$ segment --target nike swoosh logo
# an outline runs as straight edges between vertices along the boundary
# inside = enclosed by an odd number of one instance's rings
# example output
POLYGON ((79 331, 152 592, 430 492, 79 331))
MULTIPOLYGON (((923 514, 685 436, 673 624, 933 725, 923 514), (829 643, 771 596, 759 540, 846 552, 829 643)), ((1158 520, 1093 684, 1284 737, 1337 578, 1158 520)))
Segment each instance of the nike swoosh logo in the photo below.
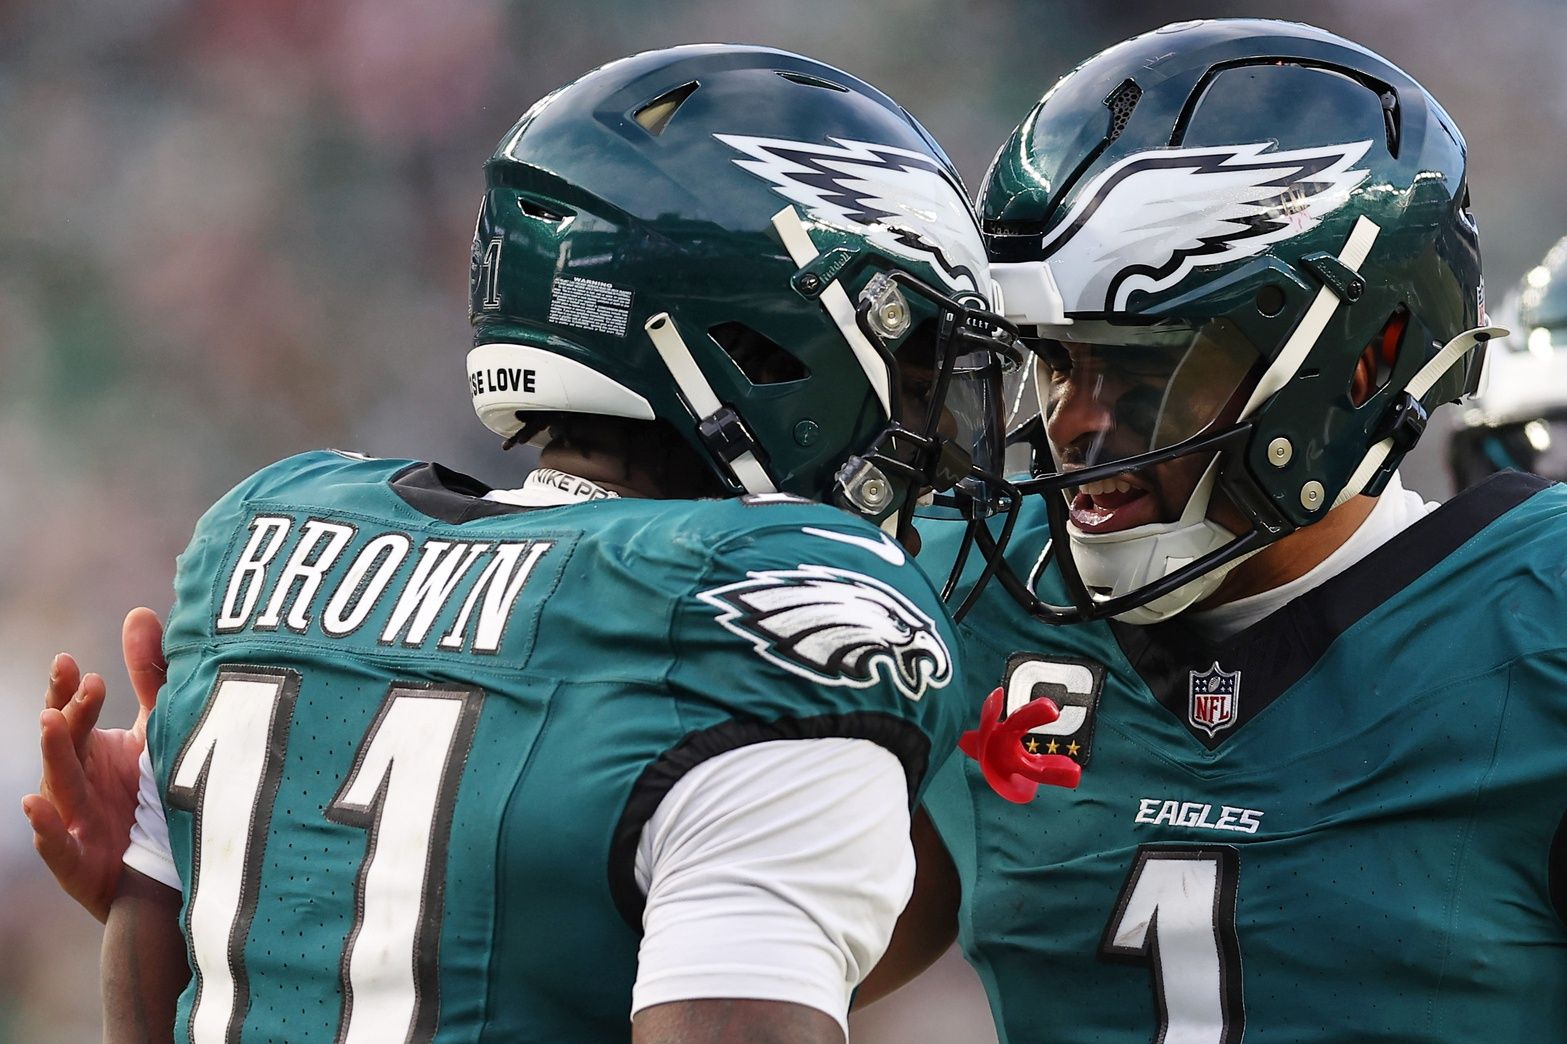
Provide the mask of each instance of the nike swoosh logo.
POLYGON ((853 534, 810 527, 803 527, 802 531, 808 534, 860 547, 876 555, 893 566, 902 566, 908 557, 899 545, 884 534, 879 534, 879 540, 853 534))

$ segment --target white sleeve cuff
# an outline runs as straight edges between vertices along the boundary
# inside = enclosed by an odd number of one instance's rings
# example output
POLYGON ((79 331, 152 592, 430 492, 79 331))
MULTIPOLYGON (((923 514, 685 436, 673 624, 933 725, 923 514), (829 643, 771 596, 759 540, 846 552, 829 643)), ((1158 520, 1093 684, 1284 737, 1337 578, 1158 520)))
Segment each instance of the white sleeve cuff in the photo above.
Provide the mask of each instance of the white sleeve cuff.
POLYGON ((171 849, 165 813, 153 773, 148 751, 144 748, 139 763, 138 801, 135 820, 131 830, 130 845, 123 857, 124 864, 172 888, 179 889, 181 884, 171 849))
POLYGON ((672 1001, 721 998, 763 999, 803 1004, 834 1017, 847 1036, 847 1012, 852 992, 884 952, 912 888, 914 861, 909 835, 908 786, 902 765, 890 751, 865 739, 829 738, 762 742, 719 755, 694 768, 670 790, 644 828, 637 853, 636 876, 647 897, 632 1012, 672 1001))

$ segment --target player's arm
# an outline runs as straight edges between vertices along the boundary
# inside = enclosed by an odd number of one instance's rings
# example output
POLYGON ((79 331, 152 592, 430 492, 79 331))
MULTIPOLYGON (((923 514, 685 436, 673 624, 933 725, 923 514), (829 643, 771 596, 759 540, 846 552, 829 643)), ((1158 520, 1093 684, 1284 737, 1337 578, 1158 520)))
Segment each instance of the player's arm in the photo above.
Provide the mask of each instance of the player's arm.
POLYGON ((661 1004, 639 1012, 633 1021, 633 1044, 837 1044, 842 1044, 844 1037, 835 1019, 811 1007, 788 1002, 742 999, 704 999, 661 1004))
POLYGON ((862 983, 855 995, 854 1007, 859 1009, 901 988, 936 961, 956 939, 960 886, 955 867, 929 816, 920 808, 915 814, 911 833, 916 857, 916 869, 912 896, 899 918, 887 951, 862 983))
POLYGON ((150 1044, 172 1040, 177 999, 191 976, 179 922, 181 892, 127 867, 123 873, 106 922, 101 961, 104 1033, 105 1044, 150 1044))
POLYGON ((122 854, 126 849, 137 807, 138 759, 144 747, 146 723, 167 670, 161 651, 162 628, 155 613, 142 607, 127 615, 122 631, 122 650, 139 706, 138 716, 130 729, 101 729, 96 726, 107 692, 101 676, 83 675, 72 656, 62 654, 53 661, 40 722, 42 774, 38 793, 25 796, 21 805, 34 831, 34 846, 63 890, 101 921, 106 918, 119 881, 122 854))
POLYGON ((905 774, 895 755, 867 740, 827 737, 763 742, 728 751, 693 768, 669 791, 643 829, 637 856, 637 881, 646 896, 637 980, 633 993, 634 1044, 678 1040, 686 1044, 725 1044, 742 1041, 842 1044, 850 994, 879 958, 912 886, 913 866, 905 774))

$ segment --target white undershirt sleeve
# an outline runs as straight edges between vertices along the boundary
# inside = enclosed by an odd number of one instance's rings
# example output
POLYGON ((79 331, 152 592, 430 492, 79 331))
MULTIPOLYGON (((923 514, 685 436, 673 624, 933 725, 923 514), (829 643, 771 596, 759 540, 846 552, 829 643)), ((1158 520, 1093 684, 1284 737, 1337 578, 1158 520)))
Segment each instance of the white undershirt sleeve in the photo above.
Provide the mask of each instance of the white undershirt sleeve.
POLYGON ((130 845, 122 859, 126 865, 172 888, 179 889, 181 884, 171 849, 165 813, 157 787, 148 752, 145 748, 141 755, 139 765, 140 772, 136 816, 131 830, 130 845))
POLYGON ((833 1016, 846 1033, 850 994, 886 950, 894 924, 912 890, 914 859, 909 833, 908 786, 902 765, 890 751, 867 740, 832 737, 764 742, 718 755, 691 770, 669 791, 643 829, 636 857, 636 880, 647 896, 632 1011, 679 1000, 726 998, 776 1000, 809 1006, 833 1016))

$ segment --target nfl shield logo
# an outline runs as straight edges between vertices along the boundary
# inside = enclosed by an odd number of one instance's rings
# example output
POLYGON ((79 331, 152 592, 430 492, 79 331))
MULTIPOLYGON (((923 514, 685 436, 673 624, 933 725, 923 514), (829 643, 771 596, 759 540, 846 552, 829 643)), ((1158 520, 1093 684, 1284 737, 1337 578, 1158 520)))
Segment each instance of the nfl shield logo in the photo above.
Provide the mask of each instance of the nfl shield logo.
POLYGON ((1201 673, 1189 671, 1189 702, 1188 717, 1191 725, 1213 737, 1221 730, 1233 725, 1237 717, 1240 671, 1224 672, 1215 661, 1210 669, 1201 673))

